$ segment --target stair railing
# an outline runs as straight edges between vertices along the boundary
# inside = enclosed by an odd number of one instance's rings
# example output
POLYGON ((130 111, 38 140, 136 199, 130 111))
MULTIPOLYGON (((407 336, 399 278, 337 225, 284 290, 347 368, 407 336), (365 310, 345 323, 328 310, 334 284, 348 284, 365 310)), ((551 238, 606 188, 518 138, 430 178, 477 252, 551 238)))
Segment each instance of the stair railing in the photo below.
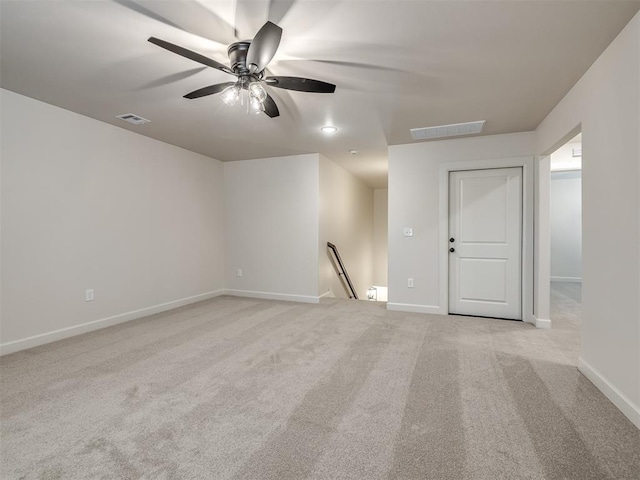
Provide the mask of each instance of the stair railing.
POLYGON ((338 275, 343 277, 350 292, 349 299, 358 299, 358 297, 349 276, 338 252, 337 247, 333 244, 327 241, 327 247, 332 251, 335 258, 337 262, 338 270, 338 275))

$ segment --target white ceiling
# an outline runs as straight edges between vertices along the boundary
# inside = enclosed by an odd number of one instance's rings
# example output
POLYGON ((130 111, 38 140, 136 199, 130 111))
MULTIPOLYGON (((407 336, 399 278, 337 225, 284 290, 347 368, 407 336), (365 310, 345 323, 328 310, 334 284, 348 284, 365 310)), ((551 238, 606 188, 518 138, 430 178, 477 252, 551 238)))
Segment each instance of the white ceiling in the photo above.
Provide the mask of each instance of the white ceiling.
POLYGON ((230 1, 190 0, 100 0, 70 1, 0 0, 0 84, 4 88, 224 161, 319 152, 353 172, 375 188, 387 185, 387 146, 413 142, 408 129, 486 119, 484 135, 534 130, 640 8, 640 0, 505 0, 501 1, 449 0, 431 1, 409 0, 236 0, 230 1), (191 100, 182 98, 186 93, 214 83, 233 81, 234 77, 196 63, 146 42, 152 35, 227 63, 226 46, 236 40, 250 38, 268 18, 284 29, 281 45, 269 68, 272 74, 309 77, 337 84, 336 94, 312 94, 269 88, 280 109, 281 117, 246 116, 239 107, 226 107, 217 95, 191 100), (132 126, 114 117, 129 112, 151 120, 151 124, 132 126), (325 138, 319 131, 323 124, 337 125, 339 133, 325 138))

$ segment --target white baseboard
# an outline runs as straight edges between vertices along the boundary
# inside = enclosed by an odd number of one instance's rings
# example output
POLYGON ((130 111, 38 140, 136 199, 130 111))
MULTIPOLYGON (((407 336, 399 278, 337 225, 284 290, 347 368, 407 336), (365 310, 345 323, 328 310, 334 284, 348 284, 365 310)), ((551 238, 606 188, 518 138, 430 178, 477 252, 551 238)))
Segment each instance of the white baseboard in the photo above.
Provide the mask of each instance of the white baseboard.
POLYGON ((536 328, 545 329, 550 329, 552 325, 552 321, 549 319, 545 319, 534 317, 535 319, 534 324, 536 328))
POLYGON ((408 312, 415 313, 438 314, 442 315, 445 314, 439 306, 425 305, 406 304, 396 303, 387 303, 387 310, 408 312))
POLYGON ((334 296, 332 292, 331 291, 327 291, 318 297, 319 299, 326 298, 334 298, 334 296))
POLYGON ((640 429, 640 407, 636 405, 616 388, 607 381, 603 376, 580 357, 578 364, 578 369, 633 423, 636 427, 640 429))
POLYGON ((0 356, 20 351, 85 333, 97 330, 143 317, 177 308, 186 305, 213 298, 224 294, 224 290, 217 290, 145 308, 108 317, 53 331, 1 344, 0 345, 0 356))
POLYGON ((233 290, 224 290, 224 294, 232 296, 253 298, 286 301, 308 303, 319 303, 319 296, 308 296, 291 294, 287 294, 264 292, 255 291, 233 290))
POLYGON ((551 282, 563 282, 578 283, 582 283, 582 278, 580 277, 569 277, 555 276, 551 276, 550 279, 551 282))

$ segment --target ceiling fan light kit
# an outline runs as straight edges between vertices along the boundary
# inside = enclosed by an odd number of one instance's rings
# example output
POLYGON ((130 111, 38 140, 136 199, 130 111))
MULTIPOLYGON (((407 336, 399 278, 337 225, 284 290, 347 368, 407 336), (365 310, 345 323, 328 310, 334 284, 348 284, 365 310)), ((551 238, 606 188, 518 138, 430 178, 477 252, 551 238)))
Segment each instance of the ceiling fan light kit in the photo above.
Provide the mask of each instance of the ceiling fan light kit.
POLYGON ((306 78, 281 76, 264 76, 266 67, 276 54, 282 35, 282 28, 271 22, 266 22, 257 33, 252 41, 239 41, 230 45, 227 52, 230 62, 230 67, 190 50, 151 36, 148 41, 165 49, 194 61, 237 77, 237 82, 228 82, 211 85, 186 94, 184 98, 193 99, 213 94, 220 93, 224 104, 233 105, 239 102, 242 106, 246 97, 247 113, 251 112, 258 113, 263 112, 272 118, 279 116, 279 111, 275 102, 265 89, 265 85, 289 90, 313 93, 334 93, 336 85, 325 82, 306 78))
POLYGON ((248 88, 243 86, 242 79, 232 85, 227 87, 221 92, 221 96, 223 103, 229 106, 236 105, 239 101, 241 105, 247 105, 247 114, 252 113, 260 113, 264 111, 264 103, 267 97, 267 93, 263 86, 258 82, 253 82, 249 84, 248 88))
POLYGON ((226 88, 222 91, 221 96, 223 102, 227 105, 233 105, 239 100, 240 89, 235 85, 226 88))
POLYGON ((259 82, 252 82, 249 86, 248 90, 249 90, 251 96, 256 99, 261 103, 263 103, 267 96, 266 90, 264 88, 259 82))

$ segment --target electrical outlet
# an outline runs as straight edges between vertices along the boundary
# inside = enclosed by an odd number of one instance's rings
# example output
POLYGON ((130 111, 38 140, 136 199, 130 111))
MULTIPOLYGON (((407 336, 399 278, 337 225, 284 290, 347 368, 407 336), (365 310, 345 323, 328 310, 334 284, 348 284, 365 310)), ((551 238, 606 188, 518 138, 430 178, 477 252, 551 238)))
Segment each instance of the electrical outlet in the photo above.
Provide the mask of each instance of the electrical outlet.
POLYGON ((407 284, 408 286, 408 288, 414 288, 414 279, 412 278, 408 278, 407 284))
POLYGON ((404 230, 404 236, 407 237, 412 237, 413 235, 413 229, 410 227, 405 227, 404 230))
POLYGON ((237 277, 242 277, 243 275, 242 269, 237 269, 237 277))
POLYGON ((92 289, 87 289, 85 292, 85 301, 88 302, 93 301, 94 299, 94 290, 92 289))

